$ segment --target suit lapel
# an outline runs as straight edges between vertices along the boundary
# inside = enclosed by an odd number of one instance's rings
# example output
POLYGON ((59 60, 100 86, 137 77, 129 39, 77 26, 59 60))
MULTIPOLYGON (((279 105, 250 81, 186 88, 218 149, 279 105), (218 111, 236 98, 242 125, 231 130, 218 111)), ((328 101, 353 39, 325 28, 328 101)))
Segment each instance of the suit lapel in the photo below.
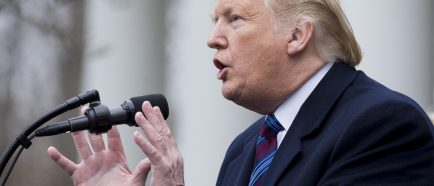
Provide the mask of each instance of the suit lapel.
POLYGON ((222 185, 248 185, 253 167, 255 155, 256 145, 256 140, 259 134, 259 125, 263 123, 265 116, 253 124, 257 130, 256 130, 244 140, 244 144, 243 148, 238 155, 237 155, 230 161, 226 170, 225 176, 225 180, 222 185))
POLYGON ((341 62, 337 62, 330 70, 314 90, 304 103, 283 140, 275 156, 264 181, 264 185, 277 185, 278 180, 286 171, 290 171, 292 165, 297 162, 298 157, 302 151, 302 146, 303 138, 317 133, 315 131, 320 130, 323 120, 329 111, 344 91, 353 81, 357 75, 357 72, 352 68, 341 62))
POLYGON ((238 163, 234 163, 234 168, 231 170, 237 170, 237 166, 241 168, 238 169, 239 172, 234 172, 235 175, 239 175, 235 181, 236 184, 233 185, 248 185, 253 167, 255 154, 256 142, 256 137, 255 136, 254 140, 249 140, 249 141, 246 145, 242 153, 238 158, 238 163))

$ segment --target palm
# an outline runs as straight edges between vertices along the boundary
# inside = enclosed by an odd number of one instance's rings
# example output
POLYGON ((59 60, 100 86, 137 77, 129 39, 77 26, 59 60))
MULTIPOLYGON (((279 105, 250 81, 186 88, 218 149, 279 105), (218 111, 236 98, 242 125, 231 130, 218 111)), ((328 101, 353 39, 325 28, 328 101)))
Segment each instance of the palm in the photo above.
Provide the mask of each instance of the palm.
POLYGON ((81 132, 73 134, 74 141, 82 160, 81 164, 76 164, 62 155, 55 148, 50 147, 48 151, 51 158, 55 161, 65 170, 70 174, 75 186, 76 185, 84 186, 111 185, 123 185, 127 186, 136 185, 143 185, 146 180, 146 176, 150 169, 150 162, 146 159, 139 163, 135 171, 132 173, 128 167, 124 152, 117 129, 113 128, 108 134, 108 148, 106 149, 102 138, 103 137, 91 134, 89 136, 89 140, 94 152, 91 151, 81 132))
MULTIPOLYGON (((85 160, 79 164, 77 168, 74 172, 72 176, 75 185, 109 185, 105 183, 101 183, 107 180, 131 180, 129 179, 132 175, 131 172, 126 164, 125 158, 120 154, 114 152, 104 151, 96 153, 91 157, 85 160)), ((132 185, 129 182, 128 185, 132 185)), ((115 185, 122 184, 120 183, 115 185)))

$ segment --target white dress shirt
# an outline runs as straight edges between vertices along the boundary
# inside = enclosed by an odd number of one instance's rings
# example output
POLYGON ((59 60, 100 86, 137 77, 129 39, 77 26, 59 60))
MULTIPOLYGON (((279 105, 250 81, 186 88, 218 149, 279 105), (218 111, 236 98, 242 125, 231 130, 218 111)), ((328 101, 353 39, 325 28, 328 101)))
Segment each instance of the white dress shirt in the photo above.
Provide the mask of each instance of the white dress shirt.
POLYGON ((299 111, 302 105, 313 91, 315 88, 323 78, 333 65, 335 63, 328 63, 323 67, 315 74, 303 85, 295 92, 284 101, 277 109, 274 114, 277 119, 285 129, 277 134, 277 147, 279 147, 283 140, 292 123, 299 111))

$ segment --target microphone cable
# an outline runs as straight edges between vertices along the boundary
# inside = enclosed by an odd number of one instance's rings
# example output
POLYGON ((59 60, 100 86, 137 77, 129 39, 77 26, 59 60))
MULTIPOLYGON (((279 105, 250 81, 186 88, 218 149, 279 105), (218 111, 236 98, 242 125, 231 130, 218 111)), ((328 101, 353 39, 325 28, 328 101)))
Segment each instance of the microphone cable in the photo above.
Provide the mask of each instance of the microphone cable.
MULTIPOLYGON (((6 183, 16 163, 24 148, 25 147, 21 146, 14 158, 12 162, 7 171, 1 186, 5 186, 6 183)), ((30 135, 28 139, 31 141, 35 136, 35 134, 31 134, 33 135, 30 135)))
MULTIPOLYGON (((91 102, 100 100, 99 94, 97 90, 91 90, 83 93, 79 95, 69 99, 63 103, 55 107, 51 110, 46 113, 42 114, 40 117, 33 121, 26 127, 14 138, 13 138, 9 144, 0 156, 0 179, 3 174, 3 171, 7 164, 10 159, 18 148, 21 146, 20 151, 15 158, 14 162, 16 162, 24 147, 25 149, 29 148, 32 144, 30 140, 27 136, 31 137, 31 139, 35 137, 35 134, 32 134, 35 130, 42 126, 45 123, 55 117, 69 110, 76 108, 80 106, 91 102)), ((13 170, 9 167, 9 173, 13 170)), ((7 178, 6 180, 2 183, 6 183, 7 178)))

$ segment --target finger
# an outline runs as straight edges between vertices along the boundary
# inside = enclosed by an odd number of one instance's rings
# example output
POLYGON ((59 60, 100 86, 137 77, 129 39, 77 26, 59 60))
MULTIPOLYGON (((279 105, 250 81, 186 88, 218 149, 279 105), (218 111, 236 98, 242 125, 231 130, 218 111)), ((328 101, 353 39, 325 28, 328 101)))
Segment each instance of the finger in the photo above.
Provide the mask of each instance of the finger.
POLYGON ((151 144, 164 153, 166 152, 166 148, 165 148, 163 139, 159 132, 155 130, 155 129, 150 123, 143 115, 142 113, 138 112, 135 116, 136 122, 142 129, 144 133, 149 140, 151 144))
POLYGON ((80 110, 80 114, 83 115, 85 114, 85 111, 90 107, 87 105, 83 105, 85 106, 82 106, 80 110))
POLYGON ((139 162, 139 163, 136 167, 135 171, 133 173, 133 183, 137 183, 143 185, 146 181, 148 174, 151 169, 151 163, 149 159, 147 158, 143 160, 139 162))
POLYGON ((87 159, 88 158, 92 155, 92 153, 89 146, 87 142, 84 138, 83 132, 73 132, 72 135, 75 145, 80 156, 83 160, 87 159))
POLYGON ((120 134, 116 126, 113 126, 111 130, 109 130, 107 135, 108 143, 108 149, 117 152, 121 152, 119 153, 125 154, 124 151, 122 142, 120 136, 120 134))
POLYGON ((96 154, 96 152, 100 152, 104 150, 105 150, 105 146, 104 141, 102 135, 98 135, 93 133, 88 133, 90 143, 91 143, 92 148, 96 154))
POLYGON ((49 147, 47 151, 50 158, 54 161, 64 170, 71 176, 77 168, 77 164, 76 164, 70 160, 60 153, 57 149, 53 147, 49 147))
POLYGON ((144 115, 151 125, 152 125, 159 131, 161 131, 161 125, 159 125, 160 122, 156 114, 155 115, 155 111, 151 105, 149 101, 145 101, 142 106, 142 110, 144 115))
POLYGON ((142 150, 148 157, 152 163, 152 164, 157 165, 161 165, 162 163, 162 159, 161 155, 155 147, 149 142, 140 134, 136 131, 134 134, 134 140, 135 142, 142 150))
POLYGON ((155 112, 157 116, 160 121, 165 121, 164 116, 162 114, 160 107, 156 106, 158 107, 154 107, 155 112))
POLYGON ((161 134, 164 136, 168 136, 172 137, 172 133, 168 125, 167 126, 167 122, 165 121, 163 116, 159 107, 154 107, 154 108, 156 115, 159 119, 161 121, 160 124, 162 128, 161 134))
POLYGON ((155 108, 155 112, 157 116, 161 121, 160 124, 162 128, 161 132, 160 130, 160 135, 162 135, 166 144, 166 148, 169 149, 176 151, 177 151, 177 145, 172 133, 172 132, 166 121, 165 121, 161 111, 159 107, 153 107, 155 108))

